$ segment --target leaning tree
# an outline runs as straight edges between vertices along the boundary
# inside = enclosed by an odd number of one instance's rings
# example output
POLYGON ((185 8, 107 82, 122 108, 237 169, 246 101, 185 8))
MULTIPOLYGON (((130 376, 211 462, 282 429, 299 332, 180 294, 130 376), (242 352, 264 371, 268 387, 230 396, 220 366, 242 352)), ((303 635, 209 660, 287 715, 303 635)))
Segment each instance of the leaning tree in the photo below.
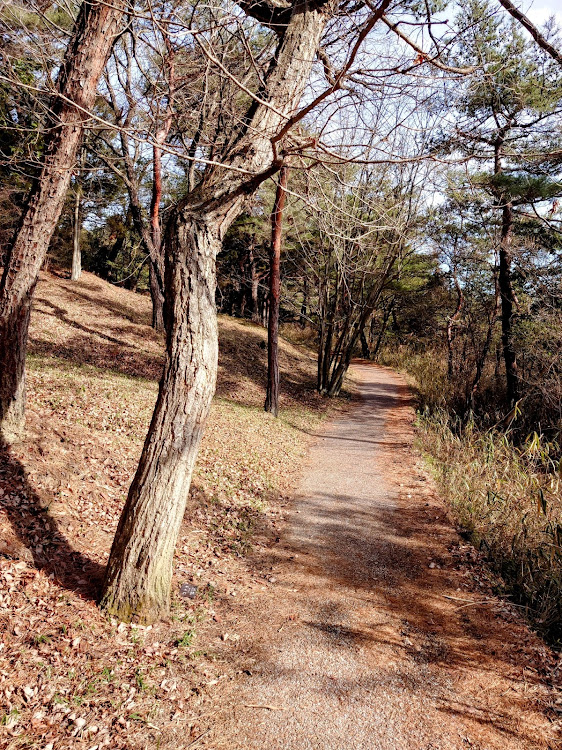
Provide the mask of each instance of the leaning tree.
MULTIPOLYGON (((297 2, 281 7, 265 2, 240 4, 244 12, 275 33, 278 42, 266 60, 258 59, 255 89, 240 81, 247 107, 230 126, 219 152, 210 159, 197 185, 179 202, 169 220, 165 240, 166 262, 165 282, 167 351, 159 395, 138 468, 125 505, 110 554, 101 601, 102 607, 122 618, 150 621, 162 615, 169 606, 173 554, 186 506, 192 471, 215 387, 217 367, 217 326, 215 310, 215 260, 226 232, 260 184, 280 169, 288 153, 299 151, 299 139, 290 132, 302 118, 344 85, 367 36, 390 5, 390 0, 383 0, 376 8, 356 6, 349 25, 343 22, 352 9, 333 0, 306 3, 297 2), (327 72, 328 84, 316 97, 310 91, 308 104, 301 104, 317 56, 322 54, 323 37, 342 38, 341 25, 346 26, 349 53, 343 54, 344 45, 336 45, 340 68, 327 72)), ((196 34, 194 38, 227 78, 231 75, 224 59, 206 44, 205 35, 196 34)))
MULTIPOLYGON (((185 31, 212 64, 217 76, 206 96, 214 96, 220 81, 236 82, 238 93, 221 101, 214 131, 197 142, 197 149, 187 156, 200 164, 196 183, 176 206, 168 221, 165 239, 165 299, 166 357, 157 401, 138 467, 112 545, 100 605, 118 617, 149 622, 161 616, 169 608, 173 554, 184 516, 193 468, 215 387, 218 349, 215 303, 216 259, 226 232, 260 184, 278 172, 290 157, 291 168, 306 167, 307 159, 321 159, 325 165, 358 159, 368 146, 368 160, 388 158, 388 144, 396 127, 393 117, 381 119, 376 137, 364 101, 388 97, 415 112, 428 91, 413 79, 406 97, 407 71, 438 68, 463 74, 468 71, 447 67, 437 34, 431 33, 432 51, 427 54, 403 32, 397 21, 385 17, 393 1, 349 3, 345 0, 295 0, 291 3, 239 0, 237 7, 219 5, 204 12, 218 14, 220 29, 232 28, 232 35, 246 33, 247 71, 242 71, 239 56, 235 55, 235 72, 230 67, 232 44, 217 48, 211 44, 208 14, 199 27, 196 13, 191 13, 185 31), (354 132, 355 142, 345 151, 334 142, 335 133, 354 132), (384 32, 390 27, 400 38, 398 55, 391 52, 384 32), (310 137, 310 127, 298 127, 314 111, 319 137, 310 137), (378 21, 387 23, 379 32, 378 21), (245 25, 252 18, 258 25, 245 25)), ((419 9, 416 3, 402 2, 397 5, 410 29, 419 9)), ((430 4, 421 9, 420 26, 427 26, 430 4)))
POLYGON ((90 0, 82 3, 56 81, 49 112, 49 120, 43 146, 42 168, 35 180, 21 216, 13 241, 9 245, 0 287, 0 439, 9 442, 20 437, 24 426, 25 394, 25 362, 32 295, 53 234, 64 205, 85 124, 95 99, 98 83, 119 29, 128 0, 115 0, 111 4, 90 0))

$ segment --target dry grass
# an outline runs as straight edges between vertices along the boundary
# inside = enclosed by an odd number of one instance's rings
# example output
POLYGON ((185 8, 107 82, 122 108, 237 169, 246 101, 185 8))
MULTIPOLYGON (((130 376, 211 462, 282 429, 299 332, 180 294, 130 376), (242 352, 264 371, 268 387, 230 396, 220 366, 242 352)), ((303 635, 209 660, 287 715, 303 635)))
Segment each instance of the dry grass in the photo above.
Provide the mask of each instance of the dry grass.
POLYGON ((0 745, 7 748, 184 748, 206 728, 205 706, 216 680, 228 679, 229 654, 237 645, 221 637, 221 626, 233 596, 243 597, 245 590, 270 584, 247 564, 246 554, 252 547, 256 554, 272 545, 310 435, 326 413, 326 403, 314 395, 315 361, 307 349, 283 341, 281 347, 282 413, 278 421, 263 412, 266 331, 255 326, 225 318, 220 319, 221 350, 218 393, 205 436, 175 561, 171 619, 150 629, 121 625, 104 617, 95 606, 95 596, 124 499, 135 469, 157 393, 157 381, 162 362, 162 339, 149 328, 150 299, 111 286, 87 273, 77 285, 48 274, 39 283, 32 323, 28 386, 28 436, 24 443, 0 457, 0 568, 3 641, 0 650, 0 745), (177 592, 184 581, 194 582, 200 591, 194 601, 182 599, 177 592))
POLYGON ((456 521, 501 577, 501 592, 525 607, 530 619, 541 633, 555 646, 562 648, 562 475, 559 446, 550 443, 542 436, 532 433, 521 447, 513 445, 508 433, 492 429, 480 429, 470 420, 460 430, 447 409, 447 395, 450 387, 446 380, 446 362, 434 352, 411 353, 404 348, 384 354, 384 362, 405 371, 418 397, 420 412, 418 423, 419 441, 438 481, 440 491, 451 507, 456 521))
POLYGON ((434 470, 440 490, 452 509, 456 520, 501 576, 504 583, 502 592, 526 607, 531 620, 553 645, 562 647, 562 486, 559 465, 551 460, 552 447, 534 434, 521 449, 514 447, 505 435, 493 431, 479 432, 470 425, 461 435, 455 435, 444 416, 433 415, 420 418, 420 440, 434 470))

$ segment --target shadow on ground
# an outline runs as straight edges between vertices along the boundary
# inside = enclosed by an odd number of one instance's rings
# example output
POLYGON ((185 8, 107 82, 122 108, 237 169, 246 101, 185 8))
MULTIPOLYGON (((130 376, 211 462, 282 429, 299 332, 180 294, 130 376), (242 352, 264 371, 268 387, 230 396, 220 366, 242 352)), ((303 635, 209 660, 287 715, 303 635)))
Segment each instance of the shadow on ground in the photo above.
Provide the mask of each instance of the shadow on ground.
POLYGON ((28 480, 24 468, 11 452, 9 447, 0 443, 0 483, 4 492, 0 498, 0 504, 9 519, 15 537, 13 540, 5 539, 0 553, 5 557, 24 558, 38 569, 53 577, 64 588, 72 591, 87 599, 96 600, 104 573, 104 567, 74 549, 60 529, 57 523, 28 480))
MULTIPOLYGON (((275 736, 285 738, 274 748, 291 747, 298 735, 303 745, 322 734, 322 721, 310 725, 306 709, 314 716, 322 710, 359 723, 382 712, 395 717, 396 706, 408 706, 402 719, 395 718, 397 735, 395 747, 418 747, 413 734, 406 746, 407 724, 425 727, 433 742, 422 747, 456 748, 460 732, 469 732, 465 746, 479 748, 553 748, 546 739, 548 721, 538 700, 546 695, 545 649, 504 603, 495 597, 479 563, 463 556, 463 545, 424 477, 417 473, 411 451, 411 394, 393 382, 381 382, 361 407, 342 417, 340 425, 316 436, 330 457, 326 464, 326 481, 314 473, 320 487, 305 493, 297 505, 299 516, 293 516, 290 533, 255 562, 266 578, 273 569, 277 585, 269 598, 259 602, 259 621, 267 631, 248 645, 254 667, 246 688, 254 703, 288 705, 285 715, 272 714, 273 726, 247 743, 252 748, 275 736), (337 474, 364 472, 364 482, 352 484, 354 493, 347 493, 337 474), (295 730, 284 729, 289 718, 295 730), (334 477, 333 490, 324 490, 334 477), (298 613, 287 616, 288 606, 298 613)), ((324 747, 352 747, 352 740, 331 739, 324 747)), ((378 738, 376 747, 392 747, 387 738, 378 738)), ((242 711, 241 725, 249 719, 242 711)))
MULTIPOLYGON (((86 273, 81 282, 53 281, 49 276, 43 277, 36 292, 30 339, 30 354, 64 360, 76 365, 88 365, 132 377, 159 380, 164 360, 164 338, 150 327, 149 300, 140 296, 130 305, 108 298, 108 285, 86 273), (60 336, 61 327, 52 333, 52 325, 41 325, 40 321, 54 319, 64 324, 66 335, 60 336)), ((216 395, 244 403, 248 401, 246 382, 264 391, 259 400, 264 399, 267 374, 266 330, 246 321, 219 316, 219 368, 216 395)), ((280 358, 282 399, 310 404, 317 400, 315 393, 314 363, 304 367, 302 351, 297 355, 290 345, 281 342, 280 358)))

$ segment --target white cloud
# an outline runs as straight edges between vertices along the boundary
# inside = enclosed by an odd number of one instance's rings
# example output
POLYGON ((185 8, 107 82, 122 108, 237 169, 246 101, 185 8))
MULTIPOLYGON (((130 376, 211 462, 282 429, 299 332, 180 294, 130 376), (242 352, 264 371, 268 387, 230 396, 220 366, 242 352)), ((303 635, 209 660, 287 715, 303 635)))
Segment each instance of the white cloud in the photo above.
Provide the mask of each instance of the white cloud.
POLYGON ((558 25, 562 26, 562 0, 551 0, 546 3, 539 0, 530 5, 527 3, 517 3, 518 7, 525 13, 534 24, 540 25, 553 15, 555 15, 558 25))

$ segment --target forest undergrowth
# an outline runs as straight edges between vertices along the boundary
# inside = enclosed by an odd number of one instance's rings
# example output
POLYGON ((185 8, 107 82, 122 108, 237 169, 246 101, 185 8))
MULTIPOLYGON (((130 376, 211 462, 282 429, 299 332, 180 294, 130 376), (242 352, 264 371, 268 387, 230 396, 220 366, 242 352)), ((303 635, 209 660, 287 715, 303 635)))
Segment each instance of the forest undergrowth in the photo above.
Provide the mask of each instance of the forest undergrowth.
POLYGON ((270 573, 248 560, 265 556, 279 534, 288 499, 310 437, 331 405, 314 394, 315 360, 306 348, 280 341, 282 397, 279 420, 263 412, 266 376, 265 328, 220 316, 220 359, 218 389, 199 456, 189 502, 175 557, 171 617, 151 627, 121 624, 98 611, 95 600, 123 502, 134 473, 155 401, 163 355, 163 339, 150 328, 150 298, 114 287, 89 273, 76 283, 45 273, 38 287, 32 318, 26 441, 0 454, 0 575, 3 585, 0 601, 3 641, 0 647, 0 746, 9 750, 27 747, 63 750, 70 748, 179 748, 191 746, 206 729, 206 710, 215 684, 235 677, 237 666, 236 608, 244 605, 246 591, 270 588, 270 573), (182 583, 197 586, 195 599, 180 596, 182 583))
MULTIPOLYGON (((438 483, 439 488, 461 532, 468 537, 499 576, 497 593, 508 597, 524 608, 530 620, 549 643, 558 648, 562 647, 562 463, 558 443, 536 431, 526 434, 516 432, 524 401, 516 412, 489 427, 484 427, 470 413, 461 421, 448 404, 448 394, 453 391, 447 380, 447 363, 443 355, 430 349, 414 353, 406 347, 394 347, 383 352, 379 362, 405 371, 418 400, 417 436, 418 444, 438 483)), ((487 384, 485 377, 482 389, 493 391, 492 374, 487 384)))

